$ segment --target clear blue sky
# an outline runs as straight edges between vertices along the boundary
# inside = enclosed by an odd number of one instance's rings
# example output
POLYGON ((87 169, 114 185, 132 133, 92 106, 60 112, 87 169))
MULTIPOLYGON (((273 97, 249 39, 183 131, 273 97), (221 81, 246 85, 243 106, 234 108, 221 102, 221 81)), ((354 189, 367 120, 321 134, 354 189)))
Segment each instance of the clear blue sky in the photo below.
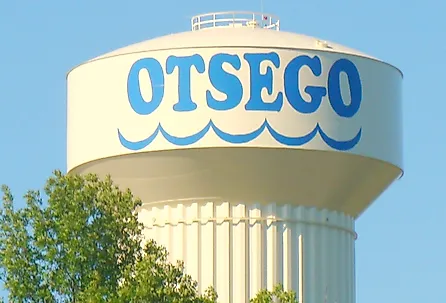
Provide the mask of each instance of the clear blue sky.
MULTIPOLYGON (((296 0, 264 1, 264 10, 279 15, 283 30, 303 33, 333 41, 355 48, 396 65, 404 72, 404 133, 405 177, 391 186, 357 222, 358 239, 356 261, 358 303, 394 302, 445 302, 444 284, 446 273, 446 193, 446 123, 444 117, 446 99, 441 90, 446 88, 446 42, 444 32, 446 28, 446 2, 439 0, 410 1, 396 0, 347 0, 343 1, 323 0, 302 1, 296 0)), ((0 182, 10 185, 17 197, 30 188, 40 188, 54 168, 65 170, 66 148, 66 88, 65 75, 70 68, 90 58, 126 45, 170 33, 189 30, 189 18, 195 14, 219 10, 260 10, 260 0, 191 1, 126 1, 80 0, 72 1, 0 0, 0 136, 0 182)))

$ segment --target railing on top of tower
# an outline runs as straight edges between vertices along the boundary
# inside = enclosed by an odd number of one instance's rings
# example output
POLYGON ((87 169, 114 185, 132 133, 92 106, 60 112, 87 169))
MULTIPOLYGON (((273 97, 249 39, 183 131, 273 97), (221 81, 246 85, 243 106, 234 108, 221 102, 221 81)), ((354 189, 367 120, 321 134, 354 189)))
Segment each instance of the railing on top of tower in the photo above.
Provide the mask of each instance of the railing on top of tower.
POLYGON ((280 21, 275 15, 253 12, 235 11, 233 12, 219 12, 197 15, 191 18, 192 31, 194 31, 217 27, 244 27, 257 28, 270 29, 278 31, 280 30, 280 21))

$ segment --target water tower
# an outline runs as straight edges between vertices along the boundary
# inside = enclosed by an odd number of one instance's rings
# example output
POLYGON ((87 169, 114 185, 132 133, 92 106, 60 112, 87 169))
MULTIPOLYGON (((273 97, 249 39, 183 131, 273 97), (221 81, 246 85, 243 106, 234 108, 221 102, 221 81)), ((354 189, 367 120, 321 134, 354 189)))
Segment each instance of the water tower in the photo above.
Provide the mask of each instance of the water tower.
POLYGON ((241 12, 203 14, 192 18, 192 31, 165 36, 125 47, 91 60, 73 69, 68 75, 68 171, 74 173, 110 174, 122 188, 129 187, 144 203, 140 213, 147 235, 167 247, 171 260, 184 260, 188 273, 199 282, 200 292, 212 285, 216 288, 222 303, 248 302, 261 288, 271 288, 278 283, 296 291, 302 303, 355 303, 355 220, 402 172, 401 72, 393 66, 355 50, 307 36, 281 31, 278 19, 271 15, 241 12))

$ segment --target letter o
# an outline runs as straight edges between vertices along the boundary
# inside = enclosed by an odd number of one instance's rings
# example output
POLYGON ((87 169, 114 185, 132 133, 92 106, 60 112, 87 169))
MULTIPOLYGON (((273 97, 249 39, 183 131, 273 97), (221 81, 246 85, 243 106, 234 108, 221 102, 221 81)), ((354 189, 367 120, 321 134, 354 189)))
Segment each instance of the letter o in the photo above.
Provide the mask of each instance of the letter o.
POLYGON ((332 66, 328 75, 328 95, 330 103, 334 111, 341 117, 353 117, 358 111, 362 101, 362 86, 359 73, 354 63, 346 59, 338 59, 332 66), (351 104, 347 105, 345 104, 341 94, 340 77, 342 72, 346 73, 350 89, 351 104))
POLYGON ((148 115, 157 109, 162 101, 164 94, 164 73, 161 65, 155 58, 144 58, 135 62, 130 69, 127 82, 127 92, 130 105, 135 112, 141 115, 148 115), (142 69, 146 69, 150 76, 152 91, 152 100, 148 101, 145 101, 141 93, 140 87, 139 74, 142 69))

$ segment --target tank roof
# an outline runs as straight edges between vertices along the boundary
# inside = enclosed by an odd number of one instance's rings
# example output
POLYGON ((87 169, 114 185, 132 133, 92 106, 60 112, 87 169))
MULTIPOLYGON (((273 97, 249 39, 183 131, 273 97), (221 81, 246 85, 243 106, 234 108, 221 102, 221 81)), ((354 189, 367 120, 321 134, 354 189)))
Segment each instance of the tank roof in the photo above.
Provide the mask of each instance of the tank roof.
POLYGON ((396 69, 403 76, 403 72, 393 65, 354 49, 336 43, 305 35, 280 30, 280 20, 276 15, 255 12, 239 11, 226 11, 209 13, 193 16, 191 20, 191 31, 177 33, 163 36, 144 41, 120 48, 84 62, 78 66, 98 60, 135 53, 181 49, 206 48, 267 48, 298 50, 307 50, 345 54, 369 59, 386 64, 396 69))
POLYGON ((113 51, 87 61, 90 62, 101 59, 134 53, 150 51, 175 49, 190 48, 219 47, 242 47, 265 48, 300 49, 305 50, 317 50, 327 52, 341 53, 368 58, 373 60, 382 61, 378 59, 354 49, 343 46, 339 44, 309 36, 289 32, 269 30, 265 30, 261 28, 239 27, 215 27, 204 30, 182 32, 168 35, 148 40, 127 46, 113 51))

